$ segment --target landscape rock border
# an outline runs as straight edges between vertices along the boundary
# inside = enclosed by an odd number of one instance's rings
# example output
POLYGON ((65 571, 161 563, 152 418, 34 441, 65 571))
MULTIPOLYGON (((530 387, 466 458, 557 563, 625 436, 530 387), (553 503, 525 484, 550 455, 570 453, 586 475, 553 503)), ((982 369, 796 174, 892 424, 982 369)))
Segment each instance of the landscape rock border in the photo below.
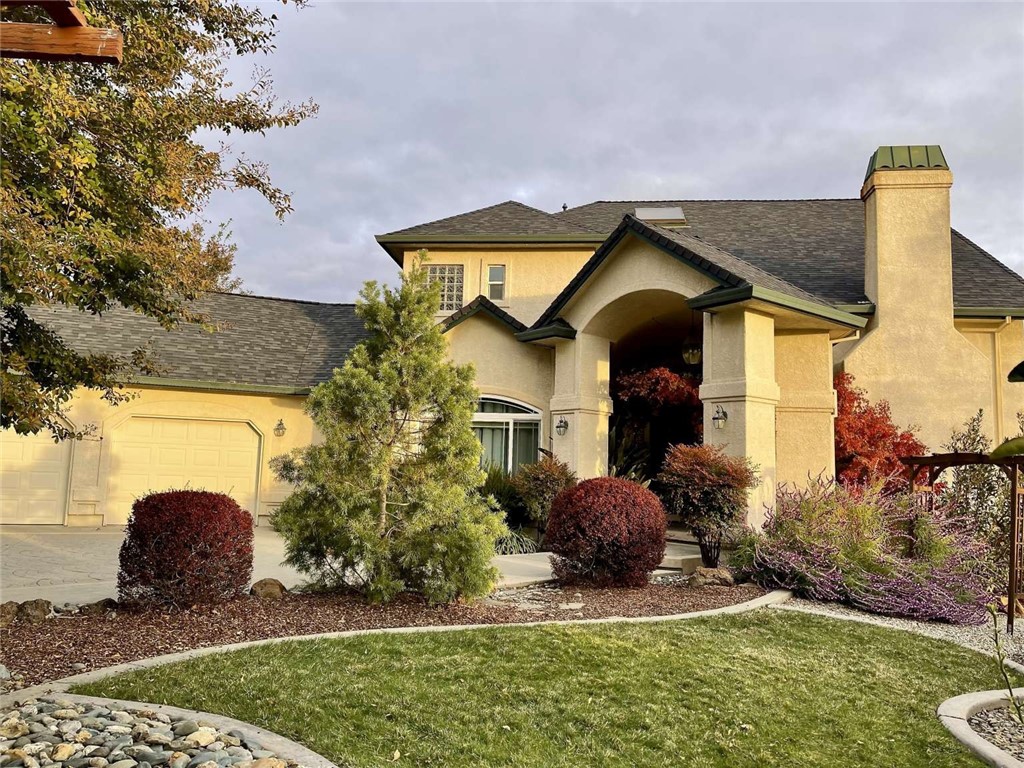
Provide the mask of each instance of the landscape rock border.
MULTIPOLYGON (((980 711, 1008 706, 1006 690, 990 690, 965 694, 948 699, 938 706, 937 714, 943 725, 976 756, 994 768, 1024 768, 1024 763, 998 747, 986 739, 969 725, 968 719, 980 711)), ((1017 688, 1013 690, 1013 696, 1024 696, 1024 688, 1017 688)))
MULTIPOLYGON (((254 725, 216 714, 163 705, 65 693, 61 691, 58 698, 78 704, 95 704, 115 710, 137 711, 148 710, 165 714, 173 720, 198 720, 207 721, 212 724, 220 731, 239 731, 247 739, 258 742, 266 750, 273 752, 281 759, 293 760, 304 768, 337 768, 336 764, 319 754, 285 737, 254 725)), ((24 691, 19 691, 16 700, 39 698, 35 696, 23 696, 24 691)), ((11 707, 11 702, 5 701, 3 707, 11 707)), ((10 699, 9 695, 4 699, 10 699)))

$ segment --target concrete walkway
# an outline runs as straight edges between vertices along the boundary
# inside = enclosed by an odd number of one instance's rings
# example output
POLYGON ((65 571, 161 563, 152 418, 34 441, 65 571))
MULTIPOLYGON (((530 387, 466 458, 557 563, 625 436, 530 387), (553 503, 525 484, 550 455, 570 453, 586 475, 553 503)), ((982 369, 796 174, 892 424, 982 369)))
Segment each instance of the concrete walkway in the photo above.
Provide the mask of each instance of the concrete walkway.
MULTIPOLYGON (((40 598, 56 603, 83 603, 116 596, 118 553, 125 532, 120 526, 91 529, 44 526, 0 525, 0 601, 21 601, 40 598)), ((272 576, 291 588, 303 582, 301 574, 283 564, 284 546, 282 538, 267 526, 255 528, 253 581, 272 576)), ((536 554, 497 556, 492 560, 500 572, 499 587, 520 587, 552 580, 549 557, 545 552, 536 554)), ((691 572, 699 563, 699 553, 694 545, 668 542, 665 566, 691 572)))

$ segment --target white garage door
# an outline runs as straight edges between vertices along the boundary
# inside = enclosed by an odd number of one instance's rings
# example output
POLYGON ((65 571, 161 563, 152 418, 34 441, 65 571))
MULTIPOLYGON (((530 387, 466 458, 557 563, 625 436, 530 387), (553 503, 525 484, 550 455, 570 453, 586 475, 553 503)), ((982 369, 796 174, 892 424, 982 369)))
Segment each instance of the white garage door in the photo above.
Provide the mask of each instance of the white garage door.
POLYGON ((24 436, 5 429, 0 435, 0 522, 26 524, 62 524, 64 520, 71 447, 71 441, 55 443, 48 432, 24 436))
POLYGON ((233 422, 141 417, 132 417, 115 429, 110 437, 111 449, 105 519, 106 524, 124 524, 129 517, 133 500, 152 491, 175 489, 207 490, 228 493, 247 511, 255 513, 259 455, 259 436, 247 423, 233 422))

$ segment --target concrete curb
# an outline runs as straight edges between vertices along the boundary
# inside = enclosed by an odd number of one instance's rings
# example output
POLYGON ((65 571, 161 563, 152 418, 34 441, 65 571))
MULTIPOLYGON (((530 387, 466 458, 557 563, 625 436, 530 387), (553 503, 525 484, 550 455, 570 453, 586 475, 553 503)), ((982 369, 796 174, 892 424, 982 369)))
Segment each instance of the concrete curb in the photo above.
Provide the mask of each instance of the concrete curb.
MULTIPOLYGON (((1024 763, 990 742, 971 728, 967 719, 980 711, 1008 706, 1007 691, 991 690, 960 695, 946 700, 937 708, 937 715, 944 726, 977 757, 994 768, 1024 768, 1024 763)), ((1024 687, 1012 690, 1015 696, 1024 696, 1024 687)))
MULTIPOLYGON (((0 708, 10 708, 15 702, 52 694, 62 694, 74 686, 94 682, 129 672, 143 670, 214 654, 225 653, 277 643, 336 639, 379 634, 404 634, 490 630, 498 628, 574 625, 591 625, 615 623, 645 623, 687 620, 742 613, 778 604, 790 599, 792 593, 787 590, 775 590, 765 595, 745 602, 714 609, 673 615, 634 617, 611 617, 595 619, 551 620, 510 624, 487 624, 383 628, 280 637, 193 649, 103 668, 0 695, 0 708)), ((152 707, 157 705, 145 704, 141 706, 152 707)))
POLYGON ((147 709, 163 713, 175 720, 201 720, 208 721, 221 731, 229 731, 236 730, 244 734, 246 738, 256 741, 265 749, 274 753, 280 758, 294 760, 304 768, 338 768, 330 760, 296 742, 275 733, 241 721, 215 714, 164 705, 62 693, 55 697, 76 703, 97 704, 115 709, 135 711, 147 709))

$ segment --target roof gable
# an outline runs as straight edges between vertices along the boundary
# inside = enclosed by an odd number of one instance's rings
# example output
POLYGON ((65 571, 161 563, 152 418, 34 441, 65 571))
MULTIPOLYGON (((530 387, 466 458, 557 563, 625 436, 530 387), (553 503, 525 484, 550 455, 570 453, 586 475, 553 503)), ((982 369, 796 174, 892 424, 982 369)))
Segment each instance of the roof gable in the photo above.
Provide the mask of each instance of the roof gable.
POLYGON ((552 325, 569 302, 584 286, 590 278, 611 255, 622 240, 628 235, 638 236, 718 283, 719 289, 739 289, 754 285, 810 306, 817 304, 826 308, 817 297, 753 265, 718 247, 702 241, 692 235, 643 222, 630 214, 626 214, 613 232, 534 324, 531 328, 537 329, 552 325))
POLYGON ((456 326, 476 315, 482 313, 496 320, 509 328, 512 333, 519 333, 527 330, 527 326, 484 296, 480 295, 452 314, 443 321, 443 331, 447 332, 456 326))
POLYGON ((581 235, 593 237, 602 233, 566 218, 561 218, 513 200, 389 233, 378 237, 379 241, 384 242, 400 237, 432 238, 463 235, 474 236, 529 236, 533 235, 564 236, 577 236, 581 235))
MULTIPOLYGON (((610 234, 626 214, 645 206, 681 206, 693 235, 834 305, 868 305, 864 292, 864 207, 859 199, 804 200, 719 200, 597 201, 552 215, 610 234)), ((957 231, 951 229, 954 305, 960 309, 975 307, 1024 307, 1024 279, 957 231)))

